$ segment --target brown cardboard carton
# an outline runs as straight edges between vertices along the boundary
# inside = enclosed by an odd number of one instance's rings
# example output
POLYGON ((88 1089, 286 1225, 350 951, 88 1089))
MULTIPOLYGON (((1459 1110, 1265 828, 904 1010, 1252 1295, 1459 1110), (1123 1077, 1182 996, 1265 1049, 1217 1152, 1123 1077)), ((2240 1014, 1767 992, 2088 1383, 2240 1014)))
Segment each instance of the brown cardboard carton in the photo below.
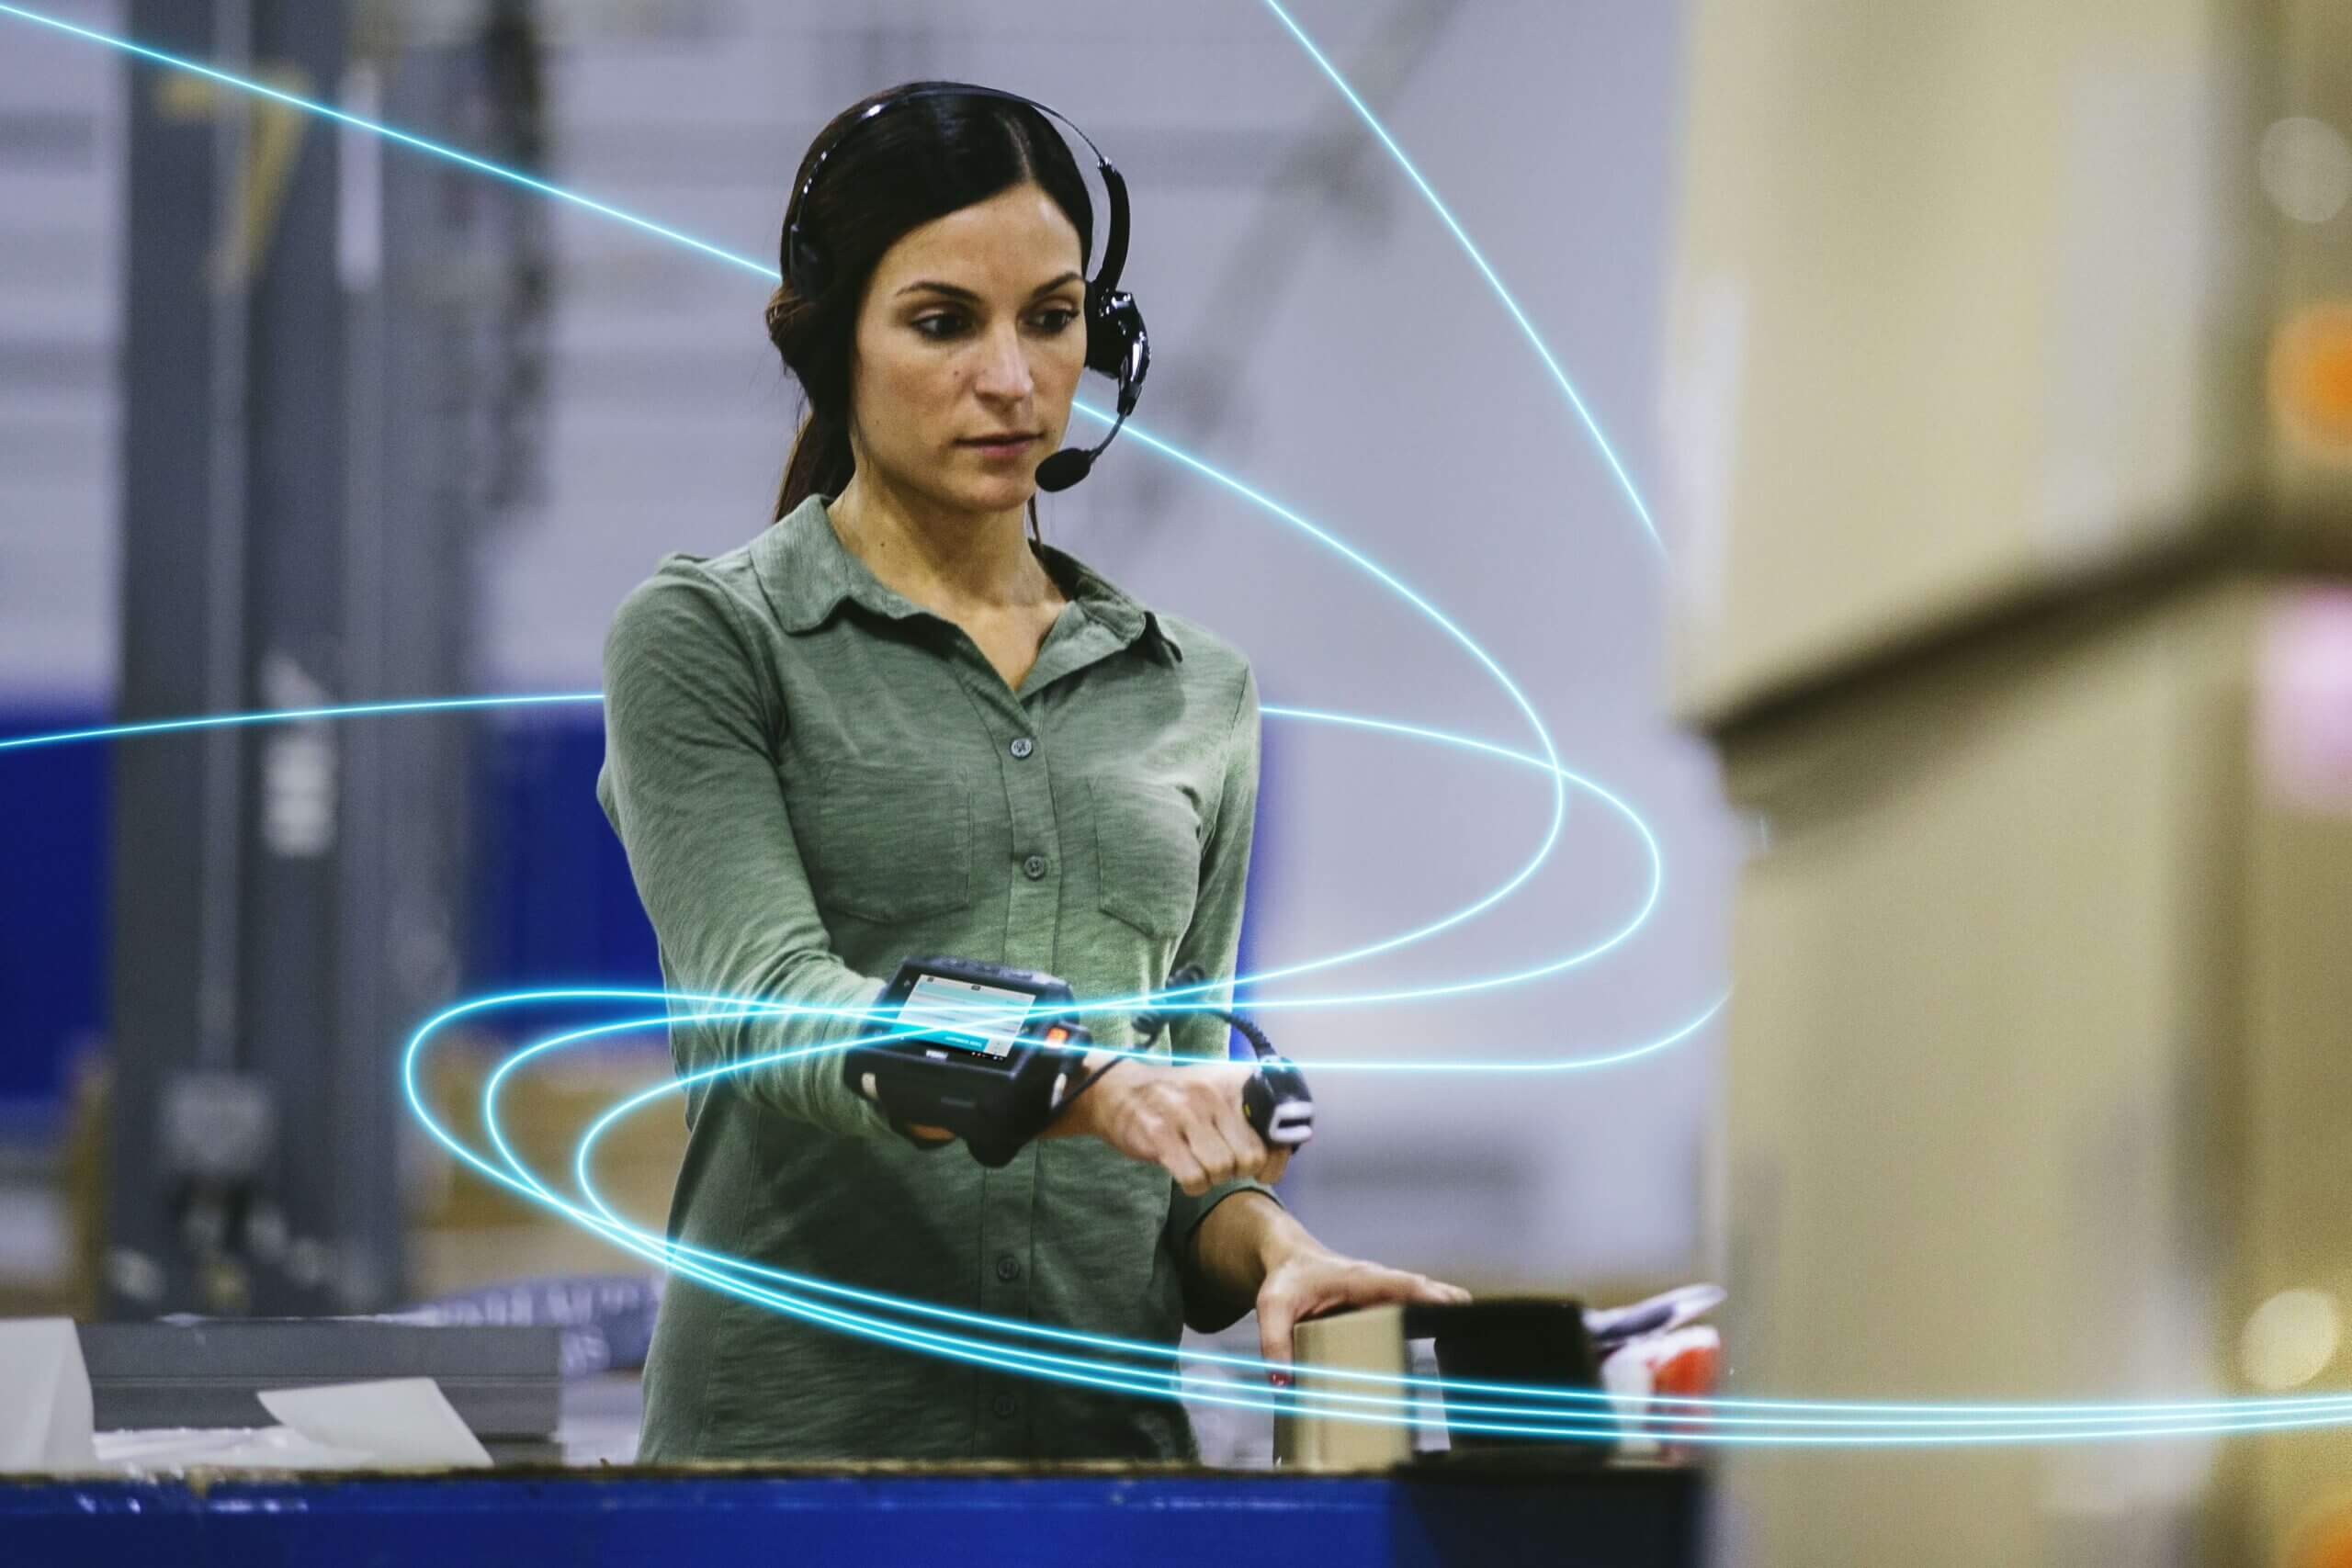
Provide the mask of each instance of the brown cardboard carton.
POLYGON ((1701 0, 1693 14, 1666 378, 1666 463, 1657 490, 1671 558, 1673 703, 1685 717, 1709 724, 2080 583, 2218 558, 2352 566, 2352 8, 2336 0, 1964 0, 1891 6, 1877 0, 1701 0))
MULTIPOLYGON (((1790 708, 1722 737, 1727 787, 1756 831, 1736 894, 1721 1147, 1727 1254, 1726 1394, 1938 1402, 2170 1399, 2352 1390, 2335 1316, 2352 1306, 2352 589, 2241 577, 2094 607, 1861 681, 1833 701, 1790 708)), ((2352 1428, 2266 1436, 1850 1452, 1737 1449, 1724 1455, 1725 1541, 1741 1563, 1815 1567, 2279 1562, 2282 1541, 2352 1493, 2352 1428)))

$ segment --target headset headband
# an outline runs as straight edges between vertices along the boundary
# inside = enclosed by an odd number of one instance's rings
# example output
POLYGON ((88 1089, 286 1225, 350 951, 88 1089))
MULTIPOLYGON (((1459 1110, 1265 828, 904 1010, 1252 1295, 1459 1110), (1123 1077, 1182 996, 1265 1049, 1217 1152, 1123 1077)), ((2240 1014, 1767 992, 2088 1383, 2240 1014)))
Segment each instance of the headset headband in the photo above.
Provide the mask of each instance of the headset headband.
POLYGON ((780 250, 780 274, 793 278, 793 252, 808 243, 800 235, 801 213, 826 160, 861 126, 887 109, 917 98, 936 96, 988 96, 1025 105, 1061 122, 1092 152, 1109 197, 1103 265, 1088 286, 1090 293, 1105 298, 1115 288, 1124 267, 1128 244, 1128 200, 1124 177, 1080 128, 1049 106, 1010 91, 971 84, 933 82, 891 94, 865 108, 820 151, 794 195, 780 250))

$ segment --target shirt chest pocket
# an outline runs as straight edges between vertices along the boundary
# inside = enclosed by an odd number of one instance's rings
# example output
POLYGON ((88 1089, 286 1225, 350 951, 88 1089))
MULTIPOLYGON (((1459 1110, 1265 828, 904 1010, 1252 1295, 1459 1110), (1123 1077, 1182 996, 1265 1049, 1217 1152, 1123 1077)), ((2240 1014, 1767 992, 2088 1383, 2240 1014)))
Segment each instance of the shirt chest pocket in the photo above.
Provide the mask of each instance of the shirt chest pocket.
POLYGON ((935 765, 895 765, 835 760, 820 766, 811 781, 786 794, 793 829, 815 900, 825 914, 842 913, 876 923, 897 923, 950 912, 970 904, 973 837, 969 787, 960 775, 935 765))
POLYGON ((1098 908, 1151 937, 1172 942, 1190 925, 1197 897, 1204 822, 1191 796, 1174 785, 1134 775, 1110 774, 1089 778, 1098 908))

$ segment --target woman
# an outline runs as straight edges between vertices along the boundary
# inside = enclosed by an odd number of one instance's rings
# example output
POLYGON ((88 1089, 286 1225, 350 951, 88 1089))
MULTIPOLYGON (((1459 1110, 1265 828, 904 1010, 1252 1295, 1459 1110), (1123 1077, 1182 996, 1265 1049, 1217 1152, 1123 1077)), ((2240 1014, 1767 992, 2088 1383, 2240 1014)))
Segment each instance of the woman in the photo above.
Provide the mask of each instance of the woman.
MULTIPOLYGON (((598 794, 627 850, 672 990, 870 1008, 904 954, 939 952, 1052 971, 1082 999, 1148 995, 1184 962, 1231 976, 1258 785, 1258 690, 1246 659, 1197 624, 1148 609, 1073 557, 1035 539, 1035 469, 1061 445, 1085 354, 1083 272, 1092 247, 1092 209, 1078 165, 1052 124, 1027 102, 956 92, 911 98, 860 122, 879 94, 836 117, 804 159, 797 221, 825 262, 806 297, 789 275, 765 312, 770 336, 809 401, 769 529, 723 556, 671 555, 618 608, 605 644, 607 753, 598 794)), ((1317 1244, 1272 1193, 1282 1165, 1238 1114, 1245 1067, 1121 1060, 1004 1168, 984 1169, 935 1128, 900 1128, 842 1082, 837 1054, 823 1051, 688 1086, 689 1142, 667 1227, 673 1239, 868 1291, 1160 1345, 1258 1311, 1266 1358, 1286 1361, 1295 1319, 1345 1304, 1467 1299, 1459 1288, 1340 1256, 1317 1244)), ((643 1460, 1197 1456, 1181 1404, 932 1357, 791 1317, 682 1279, 668 1292, 647 1368, 643 1460)), ((853 1035, 855 1020, 789 1015, 672 1024, 681 1074, 853 1035)), ((1182 1011, 1154 1053, 1223 1059, 1224 1023, 1182 1011)), ((1136 1043, 1124 1016, 1089 1019, 1102 1044, 1136 1043)))

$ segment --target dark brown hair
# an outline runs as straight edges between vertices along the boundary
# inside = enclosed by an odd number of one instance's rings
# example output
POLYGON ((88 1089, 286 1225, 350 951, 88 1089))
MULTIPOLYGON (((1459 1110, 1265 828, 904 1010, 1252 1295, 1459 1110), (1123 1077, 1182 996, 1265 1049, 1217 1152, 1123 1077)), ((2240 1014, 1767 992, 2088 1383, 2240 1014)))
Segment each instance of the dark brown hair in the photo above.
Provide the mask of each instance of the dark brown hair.
MULTIPOLYGON (((1091 204, 1078 163, 1046 117, 1029 105, 987 96, 936 94, 891 107, 850 135, 830 154, 800 215, 802 236, 825 255, 823 288, 812 299, 798 295, 788 278, 773 294, 764 311, 768 333, 787 370, 803 389, 806 411, 781 481, 774 515, 779 520, 814 492, 839 495, 855 469, 849 433, 851 369, 855 325, 873 273, 882 254, 909 231, 1027 182, 1039 185, 1077 229, 1083 265, 1091 265, 1091 204)), ((792 184, 797 192, 817 156, 857 116, 880 100, 918 82, 872 95, 839 113, 814 139, 792 184)), ((1038 525, 1034 494, 1027 506, 1033 536, 1038 525)))

